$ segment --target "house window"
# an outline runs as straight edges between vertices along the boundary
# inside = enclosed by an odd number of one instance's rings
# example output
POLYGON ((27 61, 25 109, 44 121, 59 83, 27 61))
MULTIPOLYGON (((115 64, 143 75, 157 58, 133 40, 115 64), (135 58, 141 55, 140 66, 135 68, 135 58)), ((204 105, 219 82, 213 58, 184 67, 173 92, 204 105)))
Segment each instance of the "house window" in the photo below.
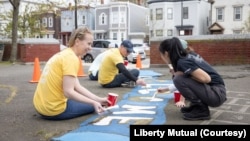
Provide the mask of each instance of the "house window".
POLYGON ((163 30, 156 30, 156 36, 163 36, 163 30))
POLYGON ((154 31, 152 29, 150 32, 151 37, 154 37, 154 31))
POLYGON ((116 24, 118 23, 119 14, 117 12, 113 12, 112 15, 112 19, 111 23, 116 24))
POLYGON ((122 31, 121 36, 121 41, 125 40, 124 39, 124 33, 122 31))
POLYGON ((233 34, 241 34, 242 32, 242 30, 233 30, 233 34))
POLYGON ((240 21, 242 18, 241 19, 242 15, 242 7, 240 6, 238 7, 234 7, 234 20, 236 21, 240 21))
POLYGON ((66 25, 64 26, 69 26, 70 24, 71 19, 70 16, 69 16, 65 17, 64 21, 65 20, 64 24, 66 25))
POLYGON ((47 18, 45 16, 42 20, 43 26, 46 27, 47 27, 47 18))
POLYGON ((172 8, 168 8, 167 11, 167 19, 170 19, 168 20, 173 19, 173 9, 172 8))
POLYGON ((120 15, 121 13, 120 19, 120 23, 126 23, 126 19, 125 12, 121 12, 120 15))
POLYGON ((49 27, 53 27, 53 18, 51 17, 48 18, 49 22, 49 27))
POLYGON ((84 14, 82 17, 82 24, 85 25, 86 25, 86 16, 84 14))
POLYGON ((163 9, 161 8, 157 8, 156 11, 156 20, 162 20, 163 18, 163 9))
POLYGON ((117 33, 113 33, 113 40, 117 40, 117 33))
POLYGON ((102 13, 99 17, 99 25, 106 25, 107 23, 107 15, 104 13, 102 13))
POLYGON ((148 27, 150 23, 149 19, 149 16, 147 14, 146 19, 146 21, 145 22, 148 27))
POLYGON ((150 19, 152 22, 153 18, 153 9, 150 9, 150 19))
POLYGON ((169 36, 173 36, 173 30, 169 29, 171 30, 167 30, 167 35, 169 36))
POLYGON ((217 21, 223 21, 224 19, 224 8, 218 8, 217 7, 216 12, 217 21))
POLYGON ((183 7, 183 19, 188 19, 188 7, 183 7))

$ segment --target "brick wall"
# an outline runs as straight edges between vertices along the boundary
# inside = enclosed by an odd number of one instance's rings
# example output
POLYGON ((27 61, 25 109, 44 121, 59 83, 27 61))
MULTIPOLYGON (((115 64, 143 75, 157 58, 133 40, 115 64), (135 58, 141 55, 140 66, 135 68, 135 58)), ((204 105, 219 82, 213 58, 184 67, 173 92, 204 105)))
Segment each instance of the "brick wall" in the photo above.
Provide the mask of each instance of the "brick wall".
MULTIPOLYGON (((35 38, 35 39, 30 38, 28 39, 22 39, 18 41, 17 56, 16 58, 18 62, 19 61, 26 63, 30 62, 34 62, 35 57, 39 57, 39 61, 43 61, 46 62, 51 56, 60 51, 60 45, 58 40, 54 39, 39 39, 35 38)), ((9 61, 11 53, 11 47, 12 47, 10 39, 5 41, 0 41, 0 44, 4 44, 4 51, 2 61, 9 61)))
MULTIPOLYGON (((236 37, 236 35, 230 35, 232 36, 227 35, 223 36, 224 35, 213 35, 209 36, 203 36, 203 38, 191 37, 187 37, 189 38, 179 37, 180 38, 185 39, 192 48, 203 57, 206 61, 212 65, 235 65, 246 64, 250 64, 250 35, 236 37)), ((150 42, 150 66, 154 67, 159 66, 159 67, 164 66, 165 66, 164 63, 160 57, 158 48, 160 44, 160 42, 165 39, 160 39, 162 40, 154 40, 150 42)))
POLYGON ((20 59, 21 61, 26 63, 27 62, 33 62, 36 57, 40 58, 39 59, 39 61, 41 61, 45 62, 56 53, 60 51, 60 47, 59 44, 19 44, 20 55, 20 59))

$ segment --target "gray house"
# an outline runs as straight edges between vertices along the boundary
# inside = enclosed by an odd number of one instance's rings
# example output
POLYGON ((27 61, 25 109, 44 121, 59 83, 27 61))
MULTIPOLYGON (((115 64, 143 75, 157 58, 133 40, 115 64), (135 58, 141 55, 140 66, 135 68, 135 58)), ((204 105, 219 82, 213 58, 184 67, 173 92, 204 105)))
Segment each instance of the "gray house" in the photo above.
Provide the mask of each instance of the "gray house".
POLYGON ((109 4, 105 4, 96 6, 95 27, 94 34, 95 32, 95 39, 109 39, 121 41, 125 39, 129 39, 134 43, 140 43, 147 42, 148 40, 149 27, 148 18, 148 8, 134 4, 135 3, 125 2, 110 2, 109 4))
POLYGON ((87 26, 89 29, 94 30, 95 16, 95 10, 94 8, 89 6, 90 5, 85 6, 83 5, 79 5, 77 8, 77 18, 75 18, 75 11, 74 7, 70 6, 69 6, 70 8, 62 10, 61 11, 61 28, 60 37, 62 44, 67 45, 71 33, 76 27, 87 26), (77 23, 77 25, 74 24, 77 23))

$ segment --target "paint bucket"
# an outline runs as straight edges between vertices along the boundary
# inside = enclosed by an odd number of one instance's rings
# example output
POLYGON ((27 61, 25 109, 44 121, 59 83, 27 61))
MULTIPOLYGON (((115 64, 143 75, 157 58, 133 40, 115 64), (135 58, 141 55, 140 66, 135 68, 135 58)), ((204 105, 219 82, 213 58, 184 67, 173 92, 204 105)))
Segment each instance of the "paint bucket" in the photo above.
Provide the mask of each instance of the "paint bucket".
POLYGON ((111 103, 108 104, 109 108, 111 106, 114 106, 116 103, 118 98, 118 94, 112 93, 108 93, 108 99, 111 103))
POLYGON ((178 91, 174 91, 174 99, 175 103, 180 101, 180 99, 181 93, 178 91))
POLYGON ((124 60, 124 65, 127 66, 128 64, 128 60, 124 60))

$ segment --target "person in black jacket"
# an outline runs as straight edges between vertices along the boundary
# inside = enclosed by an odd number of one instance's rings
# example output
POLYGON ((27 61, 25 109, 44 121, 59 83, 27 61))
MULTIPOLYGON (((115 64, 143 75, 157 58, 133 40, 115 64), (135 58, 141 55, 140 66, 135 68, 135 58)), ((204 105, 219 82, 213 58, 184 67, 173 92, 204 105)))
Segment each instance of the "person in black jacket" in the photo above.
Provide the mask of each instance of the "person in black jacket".
POLYGON ((172 64, 173 68, 174 74, 173 82, 175 86, 180 92, 185 99, 190 101, 190 107, 181 107, 181 111, 183 114, 183 118, 187 120, 206 120, 210 119, 210 111, 208 106, 215 107, 221 106, 226 100, 226 91, 225 84, 222 78, 215 69, 198 54, 193 51, 189 46, 183 47, 185 40, 182 40, 176 37, 170 39, 166 39, 160 43, 159 49, 161 57, 167 64, 172 64))

